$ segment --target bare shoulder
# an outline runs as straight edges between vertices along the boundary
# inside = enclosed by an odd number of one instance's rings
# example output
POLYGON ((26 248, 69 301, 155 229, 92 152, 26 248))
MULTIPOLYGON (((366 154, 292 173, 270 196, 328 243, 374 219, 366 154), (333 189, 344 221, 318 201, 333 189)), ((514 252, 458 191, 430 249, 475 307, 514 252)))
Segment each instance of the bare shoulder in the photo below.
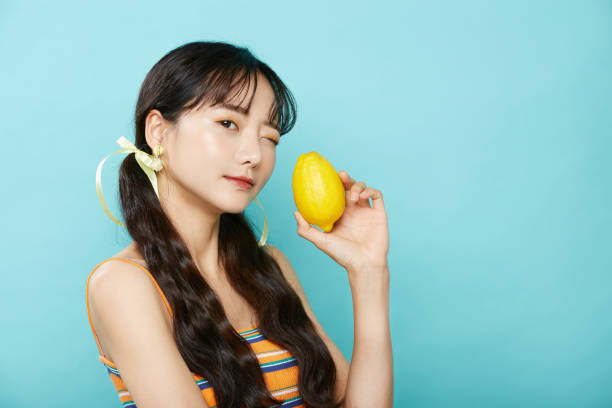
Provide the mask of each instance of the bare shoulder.
POLYGON ((309 303, 298 276, 290 261, 286 255, 278 248, 267 243, 264 247, 276 261, 281 269, 284 276, 290 284, 301 300, 304 308, 314 325, 318 333, 329 350, 335 363, 337 370, 337 380, 335 396, 337 400, 345 394, 346 386, 348 381, 349 365, 348 361, 341 351, 325 331, 316 317, 309 303))
MULTIPOLYGON (((128 262, 112 257, 100 263, 90 275, 88 281, 88 289, 90 306, 97 306, 118 295, 129 293, 135 290, 140 291, 144 291, 153 293, 156 289, 154 283, 144 270, 134 264, 138 262, 128 262)), ((95 310, 100 311, 100 307, 95 310)))
POLYGON ((116 366, 132 397, 137 406, 177 406, 176 395, 181 395, 180 407, 208 407, 191 373, 181 355, 174 340, 172 328, 167 317, 168 312, 153 281, 144 270, 135 264, 115 259, 108 259, 93 271, 88 282, 89 300, 92 316, 92 321, 104 352, 108 355, 116 366))
POLYGON ((264 247, 268 253, 272 256, 279 265, 284 276, 292 285, 296 284, 299 285, 299 289, 303 292, 299 279, 287 256, 280 249, 275 246, 268 244, 267 243, 264 247))
POLYGON ((284 276, 301 299, 307 312, 311 318, 317 319, 313 314, 301 283, 297 274, 290 261, 283 251, 273 245, 267 244, 264 247, 275 260, 278 264, 284 276))
POLYGON ((289 259, 281 249, 267 243, 264 247, 277 262, 285 278, 291 285, 301 299, 308 314, 316 321, 314 314, 311 309, 302 285, 296 272, 289 259))
MULTIPOLYGON (((103 350, 108 357, 112 359, 113 344, 107 332, 110 328, 121 329, 115 325, 122 323, 123 312, 126 307, 131 311, 140 311, 151 317, 160 316, 164 317, 164 309, 165 305, 153 281, 144 269, 132 263, 110 258, 98 266, 91 274, 88 281, 88 300, 92 322, 97 334, 103 350)), ((169 325, 170 321, 169 317, 164 319, 169 325)))
POLYGON ((273 245, 267 244, 264 247, 275 260, 278 264, 284 276, 301 299, 305 309, 310 317, 318 324, 309 304, 305 293, 298 276, 290 261, 283 251, 273 245))
POLYGON ((111 257, 100 263, 90 275, 88 279, 88 301, 93 324, 106 355, 111 356, 108 347, 104 347, 105 339, 103 330, 99 330, 98 315, 110 316, 113 312, 113 304, 118 296, 133 298, 137 296, 144 296, 148 299, 156 298, 161 306, 165 305, 157 292, 155 284, 148 274, 146 263, 138 253, 133 243, 111 257))

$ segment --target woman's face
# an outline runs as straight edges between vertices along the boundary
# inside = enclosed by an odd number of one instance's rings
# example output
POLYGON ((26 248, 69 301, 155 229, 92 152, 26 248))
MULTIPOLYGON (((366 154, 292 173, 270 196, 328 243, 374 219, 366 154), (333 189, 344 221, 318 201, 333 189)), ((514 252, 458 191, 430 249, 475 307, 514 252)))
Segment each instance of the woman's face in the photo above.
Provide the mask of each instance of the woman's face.
MULTIPOLYGON (((207 104, 197 109, 184 113, 162 143, 164 150, 162 157, 167 180, 171 184, 169 200, 173 201, 176 197, 171 197, 176 193, 180 193, 183 197, 196 205, 200 205, 204 202, 213 207, 220 213, 238 213, 245 209, 267 182, 274 168, 276 160, 276 144, 279 140, 281 134, 267 122, 274 99, 274 94, 268 80, 259 72, 257 87, 248 115, 233 110, 220 104, 213 107, 207 104), (242 187, 228 180, 226 177, 247 177, 253 179, 253 185, 249 188, 242 187)), ((240 107, 245 109, 253 92, 254 82, 252 80, 249 89, 243 89, 241 94, 233 98, 229 103, 236 104, 242 100, 240 107)), ((160 195, 163 186, 160 182, 160 195)))

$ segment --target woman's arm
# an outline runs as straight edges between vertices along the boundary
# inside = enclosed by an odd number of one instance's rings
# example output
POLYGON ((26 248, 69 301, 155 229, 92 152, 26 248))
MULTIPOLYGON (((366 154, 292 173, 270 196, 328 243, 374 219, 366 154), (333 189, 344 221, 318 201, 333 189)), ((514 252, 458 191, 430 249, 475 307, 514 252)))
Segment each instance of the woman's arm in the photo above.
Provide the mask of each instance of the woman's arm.
POLYGON ((393 365, 389 318, 389 283, 390 279, 388 265, 383 266, 356 271, 347 268, 352 293, 354 316, 354 342, 346 394, 345 407, 393 407, 393 365))

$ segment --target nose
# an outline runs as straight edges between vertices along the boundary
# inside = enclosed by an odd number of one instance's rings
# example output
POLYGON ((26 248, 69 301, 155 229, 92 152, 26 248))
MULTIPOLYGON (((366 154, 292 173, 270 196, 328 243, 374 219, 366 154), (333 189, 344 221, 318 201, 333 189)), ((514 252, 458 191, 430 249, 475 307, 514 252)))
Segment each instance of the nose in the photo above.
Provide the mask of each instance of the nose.
POLYGON ((257 135, 246 133, 242 135, 240 143, 235 155, 238 162, 242 164, 242 163, 250 162, 252 167, 256 166, 261 160, 261 150, 257 135))

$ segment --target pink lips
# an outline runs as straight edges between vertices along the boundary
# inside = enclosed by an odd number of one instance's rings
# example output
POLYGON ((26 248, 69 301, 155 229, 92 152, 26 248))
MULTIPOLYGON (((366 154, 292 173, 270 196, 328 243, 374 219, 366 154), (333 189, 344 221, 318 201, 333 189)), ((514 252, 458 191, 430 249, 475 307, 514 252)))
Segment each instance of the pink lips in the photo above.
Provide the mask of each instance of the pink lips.
POLYGON ((238 186, 246 189, 250 189, 253 185, 251 183, 247 182, 242 179, 225 176, 226 179, 232 183, 238 186))

